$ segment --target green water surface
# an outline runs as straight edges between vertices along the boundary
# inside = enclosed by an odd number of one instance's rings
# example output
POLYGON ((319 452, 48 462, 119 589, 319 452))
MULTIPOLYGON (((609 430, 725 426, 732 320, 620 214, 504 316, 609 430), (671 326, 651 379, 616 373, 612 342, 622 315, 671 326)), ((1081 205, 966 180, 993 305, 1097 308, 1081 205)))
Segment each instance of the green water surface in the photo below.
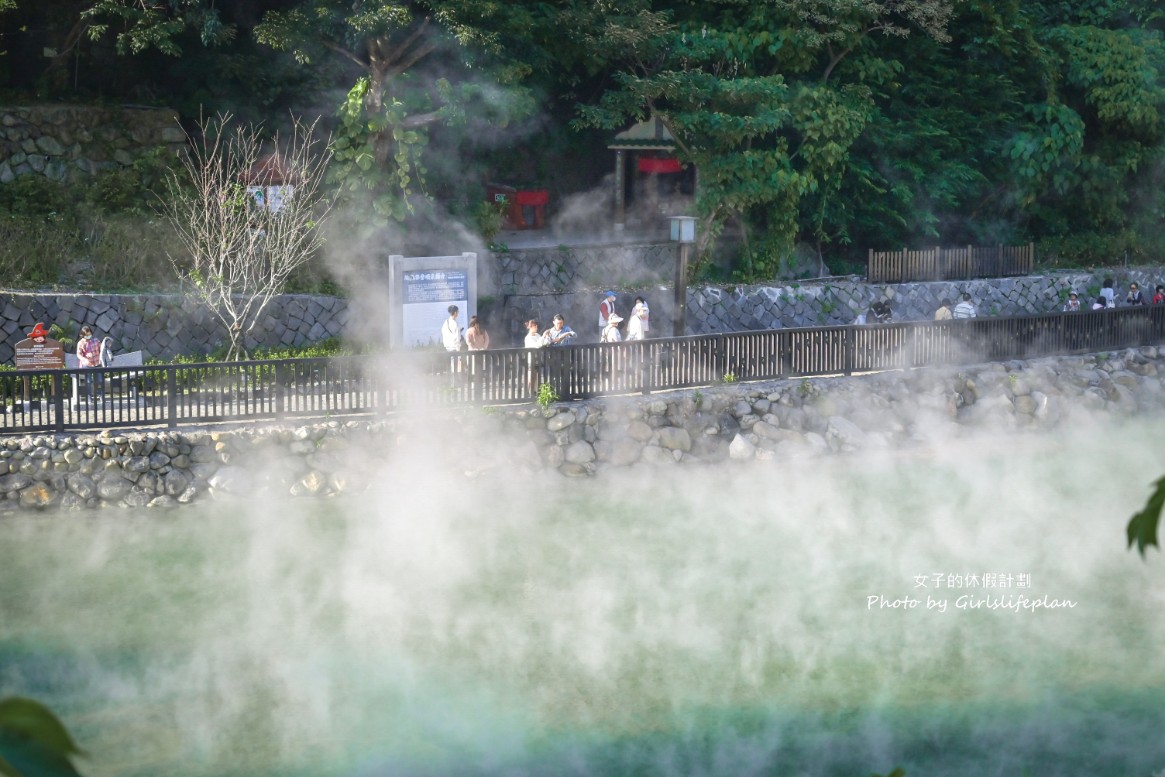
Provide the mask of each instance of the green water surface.
POLYGON ((424 458, 387 473, 371 497, 330 502, 213 502, 177 510, 0 518, 0 695, 31 694, 59 712, 90 755, 80 764, 84 775, 864 775, 904 767, 909 775, 1152 775, 1165 768, 1165 670, 1156 659, 1165 640, 1165 562, 1154 552, 1146 563, 1124 549, 1124 524, 1165 468, 1165 449, 1145 422, 1121 428, 1098 457, 1091 434, 962 442, 905 452, 749 467, 642 470, 585 481, 494 472, 478 481, 447 480, 424 458), (1075 606, 1040 610, 957 609, 960 596, 1052 598, 1075 606), (914 608, 870 606, 870 597, 920 600, 914 608), (984 588, 985 575, 1011 585, 984 588))

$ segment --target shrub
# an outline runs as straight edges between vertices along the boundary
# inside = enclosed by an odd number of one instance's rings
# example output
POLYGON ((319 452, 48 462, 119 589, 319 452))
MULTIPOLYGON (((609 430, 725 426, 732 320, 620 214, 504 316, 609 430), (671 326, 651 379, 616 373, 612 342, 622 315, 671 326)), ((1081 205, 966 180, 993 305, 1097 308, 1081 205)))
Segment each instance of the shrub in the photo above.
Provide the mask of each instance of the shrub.
POLYGON ((14 214, 0 217, 0 278, 4 278, 4 285, 12 287, 41 288, 57 285, 66 274, 81 237, 77 228, 68 218, 56 216, 51 217, 14 214))
POLYGON ((177 251, 181 257, 186 251, 166 220, 125 214, 114 214, 95 217, 88 221, 84 244, 84 253, 73 267, 73 274, 88 287, 111 290, 171 288, 175 285, 175 277, 168 257, 177 251))
POLYGON ((76 193, 65 184, 37 175, 29 174, 20 176, 6 184, 0 185, 0 208, 11 214, 25 216, 49 216, 75 212, 76 193))

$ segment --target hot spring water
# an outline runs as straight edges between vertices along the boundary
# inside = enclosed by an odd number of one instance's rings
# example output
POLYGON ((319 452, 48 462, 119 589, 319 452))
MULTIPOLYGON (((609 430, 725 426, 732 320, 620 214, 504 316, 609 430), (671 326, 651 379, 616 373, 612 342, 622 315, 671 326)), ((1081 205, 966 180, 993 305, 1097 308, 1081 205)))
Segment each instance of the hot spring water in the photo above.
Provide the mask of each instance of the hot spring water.
POLYGON ((1165 449, 1147 424, 1057 438, 1034 436, 753 468, 645 470, 583 482, 551 477, 506 484, 499 473, 466 484, 441 479, 423 462, 403 463, 368 501, 215 504, 159 512, 50 515, 0 518, 0 695, 31 694, 59 712, 90 756, 80 764, 85 775, 856 775, 904 767, 909 775, 1153 775, 1165 769, 1165 669, 1157 658, 1165 641, 1165 559, 1152 550, 1146 563, 1124 548, 1124 524, 1165 469, 1165 449))

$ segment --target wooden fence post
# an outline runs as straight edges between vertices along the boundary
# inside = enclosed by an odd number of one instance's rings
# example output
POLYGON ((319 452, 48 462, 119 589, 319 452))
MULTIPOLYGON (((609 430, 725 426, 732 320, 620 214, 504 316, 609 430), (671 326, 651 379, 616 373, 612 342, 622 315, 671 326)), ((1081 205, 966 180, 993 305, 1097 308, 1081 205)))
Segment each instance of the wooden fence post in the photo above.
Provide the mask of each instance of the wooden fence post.
POLYGON ((854 336, 856 329, 854 326, 849 326, 842 332, 843 346, 843 364, 844 374, 848 376, 852 375, 854 370, 855 340, 854 336))
POLYGON ((51 375, 51 383, 53 395, 53 403, 55 418, 55 428, 57 432, 63 432, 65 427, 64 420, 64 412, 65 406, 63 373, 59 370, 55 370, 51 375))
POLYGON ((172 365, 167 365, 166 370, 167 394, 167 404, 166 402, 167 414, 166 420, 168 428, 173 428, 177 426, 177 404, 178 400, 177 393, 176 368, 172 365))

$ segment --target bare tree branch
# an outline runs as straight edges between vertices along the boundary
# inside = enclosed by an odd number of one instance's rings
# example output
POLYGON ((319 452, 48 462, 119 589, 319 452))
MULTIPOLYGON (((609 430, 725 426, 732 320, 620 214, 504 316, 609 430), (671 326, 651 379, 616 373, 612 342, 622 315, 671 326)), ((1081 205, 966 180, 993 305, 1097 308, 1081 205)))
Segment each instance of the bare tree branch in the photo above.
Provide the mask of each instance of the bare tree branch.
POLYGON ((326 167, 331 155, 329 146, 315 137, 316 125, 294 121, 289 135, 264 143, 259 126, 235 124, 231 114, 220 114, 216 119, 203 121, 180 170, 169 178, 165 209, 190 257, 188 266, 171 257, 177 274, 190 283, 193 295, 206 305, 225 328, 229 342, 228 359, 246 355, 246 338, 272 299, 283 292, 292 273, 308 261, 323 244, 318 225, 328 216, 334 201, 334 192, 323 187, 326 167), (259 186, 271 183, 276 174, 285 182, 282 200, 276 204, 248 190, 249 182, 259 186))

